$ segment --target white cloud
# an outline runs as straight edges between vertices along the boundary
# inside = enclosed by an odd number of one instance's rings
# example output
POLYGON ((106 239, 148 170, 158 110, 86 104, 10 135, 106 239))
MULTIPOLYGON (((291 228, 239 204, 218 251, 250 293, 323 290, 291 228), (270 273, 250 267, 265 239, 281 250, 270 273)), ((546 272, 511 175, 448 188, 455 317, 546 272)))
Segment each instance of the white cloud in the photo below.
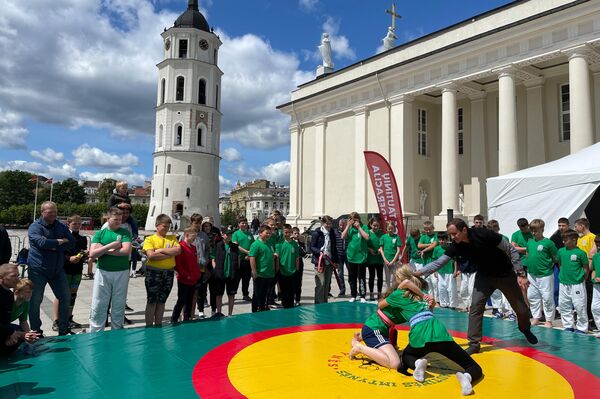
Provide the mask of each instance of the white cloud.
POLYGON ((221 153, 221 157, 226 161, 231 162, 240 161, 242 160, 242 156, 240 152, 236 149, 232 147, 228 147, 230 148, 225 148, 221 153))
POLYGON ((116 180, 120 180, 127 181, 129 185, 143 185, 145 181, 149 180, 145 175, 137 173, 129 173, 125 174, 116 172, 102 172, 96 173, 87 171, 79 174, 80 178, 84 180, 101 181, 108 178, 116 180))
POLYGON ((47 148, 41 151, 35 150, 30 151, 30 155, 34 158, 47 163, 55 163, 64 160, 64 155, 62 152, 58 152, 50 148, 47 148))
POLYGON ((299 0, 299 5, 302 10, 306 11, 310 11, 314 10, 319 2, 319 0, 299 0))
POLYGON ((75 165, 80 166, 87 166, 105 168, 119 168, 139 165, 139 161, 137 157, 131 153, 123 154, 121 155, 112 153, 108 153, 98 148, 89 146, 88 144, 85 144, 72 151, 75 165))
POLYGON ((53 178, 58 181, 67 178, 77 178, 76 168, 71 165, 67 164, 60 166, 53 166, 47 165, 37 162, 33 162, 21 160, 12 160, 0 164, 0 170, 19 170, 28 172, 39 175, 42 175, 48 178, 53 178))
POLYGON ((52 177, 58 180, 61 180, 67 178, 77 178, 77 173, 76 168, 69 164, 64 164, 61 166, 48 166, 48 173, 49 177, 52 177))
POLYGON ((228 179, 221 175, 219 175, 219 186, 220 184, 219 191, 222 192, 229 192, 235 187, 236 183, 235 183, 229 179, 228 179))
POLYGON ((281 185, 289 185, 290 165, 291 167, 290 161, 278 161, 280 162, 273 163, 257 168, 248 167, 245 163, 240 163, 226 167, 227 172, 241 182, 245 182, 257 179, 266 179, 281 185))
POLYGON ((356 59, 356 54, 354 50, 350 47, 349 41, 344 35, 339 35, 340 25, 341 21, 330 16, 329 16, 323 24, 323 31, 330 33, 330 39, 331 43, 332 51, 334 55, 340 58, 352 60, 356 59))
MULTIPOLYGON (((0 148, 19 149, 23 149, 27 147, 26 142, 26 138, 28 134, 28 130, 21 125, 22 123, 21 117, 17 113, 13 112, 7 111, 0 107, 0 144, 0 148)), ((1 16, 0 18, 0 41, 2 36, 1 16)), ((2 105, 0 100, 0 106, 2 105)))

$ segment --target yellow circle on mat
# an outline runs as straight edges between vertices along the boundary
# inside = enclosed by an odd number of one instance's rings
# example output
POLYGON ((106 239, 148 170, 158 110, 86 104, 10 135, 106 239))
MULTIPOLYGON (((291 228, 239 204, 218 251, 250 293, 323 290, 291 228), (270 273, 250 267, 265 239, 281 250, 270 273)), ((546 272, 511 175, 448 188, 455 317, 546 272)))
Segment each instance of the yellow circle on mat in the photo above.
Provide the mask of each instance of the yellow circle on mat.
MULTIPOLYGON (((454 375, 461 368, 437 353, 428 355, 429 365, 424 383, 418 383, 413 378, 382 367, 360 356, 352 361, 348 357, 351 338, 356 329, 328 329, 293 333, 272 337, 252 344, 235 355, 228 365, 228 377, 235 388, 243 395, 249 398, 339 398, 398 397, 423 398, 460 396, 460 386, 454 375)), ((474 386, 474 396, 488 399, 514 397, 573 398, 574 394, 569 383, 553 369, 524 355, 500 348, 483 346, 481 353, 473 355, 484 371, 484 378, 474 386)), ((402 348, 408 343, 408 331, 398 331, 398 346, 402 348)), ((462 339, 455 339, 460 345, 467 342, 462 339)))

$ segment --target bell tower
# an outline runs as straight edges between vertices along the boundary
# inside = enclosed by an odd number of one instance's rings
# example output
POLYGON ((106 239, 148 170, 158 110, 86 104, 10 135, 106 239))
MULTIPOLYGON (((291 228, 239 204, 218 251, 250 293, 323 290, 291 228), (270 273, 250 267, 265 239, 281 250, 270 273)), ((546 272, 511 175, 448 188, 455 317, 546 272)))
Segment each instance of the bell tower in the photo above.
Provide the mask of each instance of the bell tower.
POLYGON ((156 109, 155 150, 153 154, 152 187, 149 211, 145 228, 154 231, 156 217, 162 213, 169 215, 176 224, 181 216, 196 213, 213 217, 219 224, 218 200, 219 188, 220 138, 221 116, 220 107, 222 71, 218 68, 218 50, 222 43, 217 35, 213 33, 204 17, 199 11, 197 0, 189 0, 187 9, 178 17, 173 26, 162 33, 164 54, 163 59, 157 66, 159 71, 156 109))

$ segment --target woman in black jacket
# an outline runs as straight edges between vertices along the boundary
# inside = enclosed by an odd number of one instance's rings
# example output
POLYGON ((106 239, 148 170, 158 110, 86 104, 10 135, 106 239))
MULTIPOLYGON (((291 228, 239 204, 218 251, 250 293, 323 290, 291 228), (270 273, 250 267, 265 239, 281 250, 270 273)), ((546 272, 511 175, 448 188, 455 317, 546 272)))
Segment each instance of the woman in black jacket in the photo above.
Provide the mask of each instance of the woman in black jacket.
POLYGON ((334 231, 332 227, 333 223, 333 219, 326 215, 321 218, 321 227, 314 230, 311 237, 310 248, 312 255, 312 262, 315 266, 315 304, 328 302, 328 295, 331 278, 333 271, 333 267, 337 267, 338 259, 336 244, 336 239, 334 231))

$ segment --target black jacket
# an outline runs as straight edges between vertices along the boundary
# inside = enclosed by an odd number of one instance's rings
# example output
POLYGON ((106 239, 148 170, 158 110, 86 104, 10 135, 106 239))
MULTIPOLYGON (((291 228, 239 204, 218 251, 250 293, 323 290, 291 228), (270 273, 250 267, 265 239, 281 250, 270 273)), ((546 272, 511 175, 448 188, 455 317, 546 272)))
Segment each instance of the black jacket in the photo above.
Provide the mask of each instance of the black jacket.
MULTIPOLYGON (((319 227, 318 229, 314 230, 311 236, 310 249, 312 256, 311 262, 316 265, 318 261, 322 248, 325 242, 325 238, 323 233, 319 227)), ((336 244, 336 238, 335 233, 333 229, 329 230, 329 234, 331 245, 331 250, 332 254, 331 259, 334 263, 338 263, 339 261, 336 244)))
POLYGON ((7 230, 2 226, 0 226, 0 265, 4 264, 9 262, 12 256, 12 248, 9 236, 7 230))
MULTIPOLYGON (((212 273, 212 276, 218 279, 224 279, 224 267, 226 255, 225 244, 224 240, 221 240, 216 243, 215 263, 216 265, 212 273)), ((230 256, 230 279, 237 279, 240 275, 240 264, 238 244, 231 243, 229 244, 230 256)))

